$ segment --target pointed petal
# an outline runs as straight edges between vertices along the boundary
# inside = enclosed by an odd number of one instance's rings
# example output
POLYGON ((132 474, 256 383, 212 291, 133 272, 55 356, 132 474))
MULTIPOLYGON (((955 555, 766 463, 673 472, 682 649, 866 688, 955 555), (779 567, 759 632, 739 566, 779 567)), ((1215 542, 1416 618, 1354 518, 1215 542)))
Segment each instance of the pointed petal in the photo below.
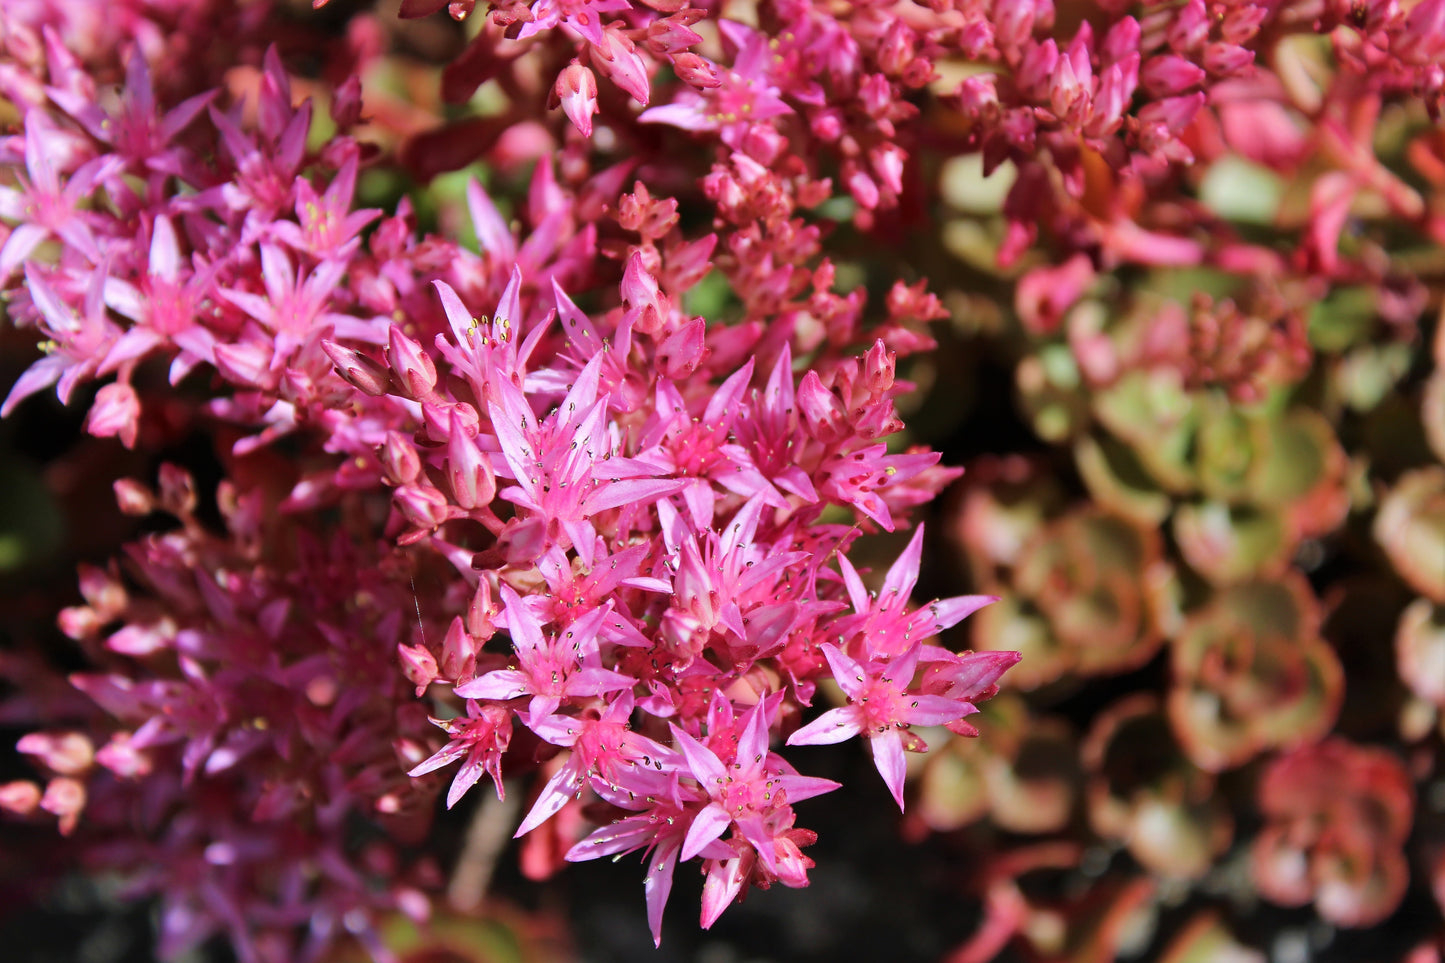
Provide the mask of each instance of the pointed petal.
POLYGON ((683 842, 681 850, 681 859, 687 860, 698 854, 707 845, 718 838, 732 824, 732 819, 719 804, 714 802, 703 808, 694 819, 683 842))
POLYGON ((726 778, 726 769, 714 753, 676 725, 669 724, 675 741, 686 758, 689 772, 709 793, 713 787, 721 784, 726 778))
POLYGON ((924 526, 920 523, 904 551, 890 568, 885 578, 879 598, 887 604, 891 604, 894 598, 906 601, 910 596, 917 581, 920 565, 924 531, 924 526))
POLYGON ((859 734, 858 712, 850 706, 830 710, 811 723, 795 731, 787 740, 787 745, 820 745, 835 744, 859 734))
POLYGON ((514 835, 514 839, 520 837, 539 826, 562 809, 581 787, 581 776, 574 755, 549 780, 526 817, 514 835))
POLYGON ((885 732, 871 736, 869 743, 876 767, 900 808, 900 812, 904 810, 904 782, 906 765, 904 759, 901 738, 896 729, 890 729, 885 732))

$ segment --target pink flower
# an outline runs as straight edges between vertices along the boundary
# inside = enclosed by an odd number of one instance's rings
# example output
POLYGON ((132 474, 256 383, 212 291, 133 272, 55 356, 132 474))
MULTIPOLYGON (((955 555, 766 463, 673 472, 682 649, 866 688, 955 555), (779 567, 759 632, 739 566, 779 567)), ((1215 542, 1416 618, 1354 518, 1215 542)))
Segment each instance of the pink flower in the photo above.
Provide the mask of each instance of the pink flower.
POLYGON ((597 633, 608 614, 607 608, 596 609, 548 637, 543 636, 541 626, 514 590, 504 582, 500 590, 506 621, 519 667, 492 671, 476 679, 454 687, 457 696, 468 699, 510 700, 524 696, 532 696, 525 722, 532 726, 555 712, 564 697, 594 696, 630 688, 636 680, 601 667, 597 633))
POLYGON ((796 775, 769 751, 765 704, 760 702, 748 711, 730 763, 726 765, 715 752, 675 725, 670 725, 673 736, 686 760, 687 769, 710 799, 694 819, 683 842, 680 857, 685 860, 701 853, 731 827, 752 846, 766 870, 787 885, 796 887, 807 885, 806 871, 796 846, 789 845, 780 831, 781 827, 773 815, 786 811, 791 804, 840 788, 832 780, 796 775))
POLYGON ((788 745, 831 744, 862 734, 868 739, 874 762, 900 809, 904 809, 903 789, 905 770, 903 750, 922 751, 925 747, 920 738, 906 730, 912 725, 946 725, 978 710, 971 704, 960 699, 909 691, 922 648, 919 642, 897 657, 887 661, 872 659, 864 665, 848 657, 836 646, 828 642, 821 645, 835 680, 850 700, 848 706, 830 710, 789 737, 788 745))
POLYGON ((431 719, 432 723, 442 728, 450 737, 449 742, 426 760, 410 770, 407 775, 415 777, 434 771, 460 759, 464 759, 464 764, 453 779, 447 794, 447 806, 449 810, 485 773, 492 776, 499 800, 505 796, 502 778, 502 758, 509 744, 512 730, 510 710, 499 706, 482 705, 470 699, 466 702, 466 716, 447 720, 431 719))

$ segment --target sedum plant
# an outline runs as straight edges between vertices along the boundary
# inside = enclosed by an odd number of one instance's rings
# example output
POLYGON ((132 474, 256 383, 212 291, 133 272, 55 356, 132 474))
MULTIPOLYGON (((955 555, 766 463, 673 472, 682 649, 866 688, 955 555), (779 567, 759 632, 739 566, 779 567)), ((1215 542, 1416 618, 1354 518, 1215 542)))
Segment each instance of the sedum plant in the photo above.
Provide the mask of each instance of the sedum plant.
POLYGON ((597 859, 641 862, 640 941, 705 949, 679 905, 731 955, 809 957, 871 952, 928 960, 1434 959, 1445 953, 1445 333, 1440 322, 1445 235, 1445 0, 720 2, 676 0, 315 0, 0 0, 0 297, 4 298, 0 590, 14 615, 0 639, 3 871, 42 910, 80 885, 97 920, 148 899, 155 956, 257 962, 603 958, 613 898, 597 859), (888 899, 886 918, 848 909, 850 879, 888 899))

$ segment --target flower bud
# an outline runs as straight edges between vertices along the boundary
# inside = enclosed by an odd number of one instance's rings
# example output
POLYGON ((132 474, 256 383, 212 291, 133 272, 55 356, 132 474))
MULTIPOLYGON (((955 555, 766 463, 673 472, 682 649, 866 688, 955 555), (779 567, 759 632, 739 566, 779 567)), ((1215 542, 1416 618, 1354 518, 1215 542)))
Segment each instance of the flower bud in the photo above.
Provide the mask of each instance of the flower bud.
POLYGON ((362 99, 362 92, 359 74, 352 74, 337 88, 334 94, 330 109, 331 118, 341 133, 347 133, 361 121, 362 99))
POLYGON ((435 488, 409 484, 397 489, 392 498, 405 518, 418 529, 431 530, 445 522, 448 516, 448 504, 444 495, 435 488))
POLYGON ((16 744, 16 749, 23 754, 34 756, 55 774, 71 776, 83 774, 91 768, 95 757, 94 748, 89 738, 78 732, 45 733, 41 732, 31 732, 21 737, 16 744))
POLYGON ((414 446, 406 437, 395 431, 389 431, 379 451, 379 456, 386 478, 391 484, 399 486, 408 484, 417 478, 421 470, 420 458, 414 446))
POLYGON ((558 74, 554 87, 553 94, 568 118, 584 136, 591 136, 593 128, 592 116, 598 112, 598 92, 595 75, 590 69, 574 60, 558 74))
POLYGON ((134 448, 141 409, 139 399, 134 390, 128 383, 116 382, 102 387, 97 394, 86 420, 86 427, 89 433, 97 437, 118 437, 126 448, 134 448))
POLYGON ((592 47, 597 54, 595 61, 598 68, 623 90, 644 106, 648 104, 650 97, 647 68, 642 58, 635 50, 633 43, 614 28, 606 30, 601 44, 592 47))
POLYGON ((1206 76, 1206 71, 1194 63, 1176 55, 1162 55, 1150 58, 1144 65, 1140 73, 1140 78, 1146 90, 1154 97, 1164 97, 1176 95, 1202 82, 1206 76))
POLYGON ((419 343, 403 334, 397 326, 393 325, 389 328, 388 344, 385 355, 393 372, 412 399, 420 400, 431 395, 435 386, 437 375, 435 366, 431 359, 422 349, 419 343))
POLYGON ((130 733, 120 732, 112 735, 110 741, 96 752, 96 762, 118 777, 125 779, 137 779, 149 774, 153 767, 149 756, 132 745, 130 733))
POLYGON ((65 777, 58 777, 50 781, 38 806, 59 818, 58 830, 63 835, 69 835, 74 829, 86 803, 87 795, 84 785, 76 779, 65 777))
POLYGON ((450 414, 450 435, 447 451, 447 475, 454 501, 461 507, 469 510, 489 505, 496 493, 496 481, 488 460, 466 429, 460 416, 453 410, 450 414))
POLYGON ((397 647, 403 674, 416 688, 416 695, 421 696, 432 682, 436 680, 438 673, 438 668, 435 658, 424 646, 418 645, 412 646, 400 643, 397 647))
POLYGON ((27 817, 38 808, 41 800, 41 792, 39 786, 26 780, 19 780, 0 785, 0 810, 27 817))
POLYGON ((466 633, 484 643, 496 633, 496 627, 493 620, 499 609, 493 600, 491 586, 487 578, 482 576, 467 611, 465 626, 466 633))
POLYGON ((443 642, 440 669, 442 676, 449 680, 455 681, 469 678, 475 674, 476 657, 482 646, 482 642, 468 633, 461 617, 454 617, 443 642))
POLYGON ((704 37, 694 31, 686 24, 674 18, 671 17, 654 21, 648 25, 646 43, 649 50, 659 57, 682 53, 686 49, 702 42, 704 37))
POLYGON ((847 177, 847 184, 851 194, 860 206, 868 210, 872 210, 876 208, 879 202, 879 192, 876 184, 868 174, 860 169, 854 169, 847 177))
POLYGON ((158 488, 159 502, 163 510, 177 516, 189 515, 195 511, 198 503, 194 481, 189 472, 177 465, 170 463, 163 463, 158 470, 158 488))
POLYGON ((672 59, 674 70, 680 80, 699 90, 713 89, 721 86, 721 79, 715 64, 705 58, 690 52, 675 54, 672 59))
POLYGON ((338 374, 351 385, 370 397, 381 397, 391 390, 390 375, 385 367, 355 350, 329 340, 323 340, 321 344, 323 350, 332 362, 338 374))
POLYGON ((150 490, 136 480, 126 478, 115 481, 113 488, 119 509, 123 514, 135 517, 144 516, 155 510, 154 499, 150 490))

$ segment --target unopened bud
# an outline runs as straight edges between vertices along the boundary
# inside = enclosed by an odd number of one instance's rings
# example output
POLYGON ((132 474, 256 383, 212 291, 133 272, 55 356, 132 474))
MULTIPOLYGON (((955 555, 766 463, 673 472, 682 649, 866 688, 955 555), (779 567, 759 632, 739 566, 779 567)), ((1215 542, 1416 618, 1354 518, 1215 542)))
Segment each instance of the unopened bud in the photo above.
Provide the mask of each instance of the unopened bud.
POLYGON ((694 53, 685 52, 674 55, 672 59, 674 70, 680 80, 699 90, 711 89, 721 86, 721 78, 715 65, 710 61, 694 53))
POLYGON ((59 775, 79 775, 90 769, 94 761, 94 747, 87 737, 77 732, 46 733, 34 732, 23 736, 17 741, 16 749, 23 754, 34 756, 49 769, 59 775))
POLYGON ((38 808, 42 795, 39 786, 35 783, 23 780, 19 780, 0 785, 0 810, 27 817, 38 808))
POLYGON ((146 515, 155 510, 154 498, 150 490, 139 482, 133 479, 124 478, 114 482, 113 487, 119 509, 123 514, 137 517, 146 515))
POLYGON ((482 643, 468 633, 462 619, 454 617, 443 642, 440 669, 445 678, 455 681, 471 677, 475 671, 475 662, 482 643))
POLYGON ((403 435, 395 431, 389 431, 379 451, 379 457, 387 480, 395 485, 406 485, 416 479, 421 470, 420 458, 413 444, 403 435))
POLYGON ((397 647, 403 674, 416 688, 416 694, 420 697, 437 677, 438 667, 435 658, 426 648, 420 645, 411 646, 399 643, 397 647))
POLYGON ((470 510, 490 504, 496 493, 496 481, 488 460, 466 430, 460 417, 454 410, 450 416, 450 435, 447 452, 447 476, 455 502, 462 508, 470 510))
POLYGON ((435 488, 409 484, 397 489, 392 498, 405 518, 418 529, 431 530, 445 522, 448 516, 448 504, 444 495, 435 488))
POLYGON ((387 368, 355 350, 329 340, 323 340, 321 346, 340 376, 351 385, 369 396, 378 397, 387 394, 391 388, 391 381, 387 368))
POLYGON ((598 90, 595 76, 591 70, 575 60, 560 72, 554 85, 553 96, 560 104, 564 113, 584 136, 591 136, 593 129, 592 116, 598 112, 598 90))
POLYGON ((412 399, 421 400, 430 396, 435 386, 437 375, 435 365, 419 343, 403 334, 399 328, 394 325, 390 327, 386 356, 391 369, 412 399))

